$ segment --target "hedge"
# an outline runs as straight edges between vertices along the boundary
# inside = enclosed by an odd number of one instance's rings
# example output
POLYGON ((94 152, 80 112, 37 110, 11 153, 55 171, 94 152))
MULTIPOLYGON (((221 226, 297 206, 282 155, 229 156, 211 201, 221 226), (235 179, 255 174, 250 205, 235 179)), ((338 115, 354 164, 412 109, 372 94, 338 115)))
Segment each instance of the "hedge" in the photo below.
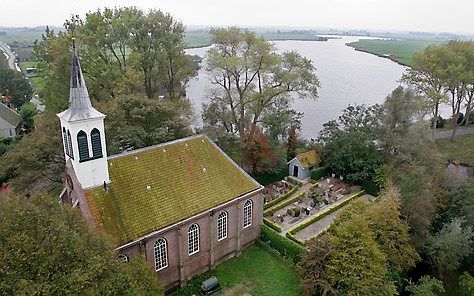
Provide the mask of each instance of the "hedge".
POLYGON ((303 197, 306 193, 307 192, 302 192, 302 193, 296 196, 281 203, 275 207, 273 208, 268 209, 263 212, 263 215, 266 216, 275 212, 278 210, 279 210, 292 203, 293 203, 303 197))
POLYGON ((296 186, 295 186, 288 192, 269 202, 265 204, 264 204, 263 208, 266 209, 280 202, 288 197, 298 190, 298 189, 300 186, 298 185, 296 186))
POLYGON ((276 231, 280 233, 282 231, 281 227, 277 224, 266 218, 263 218, 263 220, 264 224, 276 231))
POLYGON ((300 245, 300 246, 304 246, 304 242, 295 237, 294 235, 289 232, 287 232, 286 235, 287 238, 300 245))
POLYGON ((312 170, 311 175, 311 179, 315 180, 319 180, 322 177, 326 176, 328 171, 328 167, 324 166, 322 167, 316 168, 312 170))
POLYGON ((292 234, 292 235, 312 224, 318 221, 328 215, 339 209, 348 203, 355 198, 363 194, 364 192, 363 190, 349 197, 345 200, 337 205, 313 217, 309 220, 305 222, 290 230, 288 233, 292 234))
POLYGON ((281 255, 290 259, 295 263, 299 263, 302 253, 305 251, 303 247, 279 234, 269 227, 265 225, 261 225, 261 234, 260 239, 264 242, 268 244, 273 248, 277 250, 281 255))

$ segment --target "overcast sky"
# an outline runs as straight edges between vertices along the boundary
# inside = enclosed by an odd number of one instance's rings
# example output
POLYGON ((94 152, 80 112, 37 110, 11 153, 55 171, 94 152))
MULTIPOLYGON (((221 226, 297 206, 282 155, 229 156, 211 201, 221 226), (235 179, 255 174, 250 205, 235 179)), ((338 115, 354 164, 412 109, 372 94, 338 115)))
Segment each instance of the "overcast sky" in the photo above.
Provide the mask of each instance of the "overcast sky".
POLYGON ((88 0, 0 0, 0 26, 17 26, 60 25, 72 14, 84 15, 88 11, 103 7, 126 6, 133 5, 143 9, 156 8, 170 13, 188 26, 197 25, 209 25, 213 26, 228 25, 253 26, 273 26, 358 29, 385 30, 438 31, 457 33, 474 33, 474 0, 468 0, 226 0, 88 0))

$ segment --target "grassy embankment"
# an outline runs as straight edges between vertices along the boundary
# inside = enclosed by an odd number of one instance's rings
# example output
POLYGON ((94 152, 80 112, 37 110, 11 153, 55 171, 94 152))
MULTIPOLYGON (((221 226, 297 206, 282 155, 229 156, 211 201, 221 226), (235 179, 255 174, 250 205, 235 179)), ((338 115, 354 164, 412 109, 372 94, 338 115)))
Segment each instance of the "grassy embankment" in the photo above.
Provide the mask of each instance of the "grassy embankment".
POLYGON ((438 148, 438 152, 441 157, 446 160, 455 160, 468 165, 474 166, 474 133, 469 135, 465 135, 457 136, 454 142, 451 141, 450 138, 438 139, 436 142, 438 148))
POLYGON ((277 296, 300 295, 299 285, 299 281, 296 273, 291 265, 284 261, 280 258, 264 249, 258 245, 252 245, 242 252, 240 256, 229 260, 219 265, 213 270, 195 278, 189 282, 187 286, 177 291, 175 295, 190 295, 199 293, 199 287, 202 281, 213 275, 217 277, 226 295, 242 295, 244 294, 266 296, 277 296))
POLYGON ((434 43, 441 42, 434 40, 420 40, 398 39, 383 40, 377 39, 363 39, 358 41, 346 44, 357 50, 374 54, 383 57, 388 58, 398 63, 409 67, 413 61, 412 57, 414 53, 423 51, 424 48, 434 43))

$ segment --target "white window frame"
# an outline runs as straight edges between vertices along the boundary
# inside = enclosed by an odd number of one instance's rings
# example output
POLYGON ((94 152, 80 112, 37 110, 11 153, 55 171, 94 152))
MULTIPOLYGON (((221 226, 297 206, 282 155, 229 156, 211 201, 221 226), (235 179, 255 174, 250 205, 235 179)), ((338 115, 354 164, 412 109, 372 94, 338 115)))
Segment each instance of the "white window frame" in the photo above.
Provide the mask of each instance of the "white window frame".
POLYGON ((159 271, 167 267, 168 267, 168 263, 167 244, 167 240, 164 238, 160 238, 155 241, 154 246, 154 251, 155 267, 155 271, 159 271))
POLYGON ((190 256, 198 252, 199 252, 199 225, 195 223, 189 227, 188 232, 188 255, 190 256))
POLYGON ((246 228, 252 225, 253 211, 253 203, 250 199, 246 201, 243 208, 243 228, 246 228))
POLYGON ((129 262, 129 259, 127 255, 125 254, 120 254, 117 259, 121 262, 129 262))
POLYGON ((222 211, 219 215, 217 221, 217 233, 218 241, 221 241, 227 238, 228 216, 228 214, 226 211, 222 211))

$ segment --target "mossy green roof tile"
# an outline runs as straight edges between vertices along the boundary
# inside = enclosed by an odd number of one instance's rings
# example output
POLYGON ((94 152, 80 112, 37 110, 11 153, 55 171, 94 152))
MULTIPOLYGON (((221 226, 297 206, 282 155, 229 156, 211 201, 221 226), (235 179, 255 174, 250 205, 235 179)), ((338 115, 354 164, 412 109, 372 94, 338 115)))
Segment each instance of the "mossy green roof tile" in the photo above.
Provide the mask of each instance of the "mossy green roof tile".
POLYGON ((205 136, 200 135, 110 157, 108 161, 111 182, 106 193, 102 187, 98 187, 86 190, 86 197, 94 220, 98 228, 104 231, 113 238, 118 246, 162 228, 168 226, 262 187, 241 169, 211 141, 205 136))
POLYGON ((311 166, 318 164, 320 161, 320 159, 315 150, 311 150, 297 155, 296 157, 303 167, 305 169, 311 166))

